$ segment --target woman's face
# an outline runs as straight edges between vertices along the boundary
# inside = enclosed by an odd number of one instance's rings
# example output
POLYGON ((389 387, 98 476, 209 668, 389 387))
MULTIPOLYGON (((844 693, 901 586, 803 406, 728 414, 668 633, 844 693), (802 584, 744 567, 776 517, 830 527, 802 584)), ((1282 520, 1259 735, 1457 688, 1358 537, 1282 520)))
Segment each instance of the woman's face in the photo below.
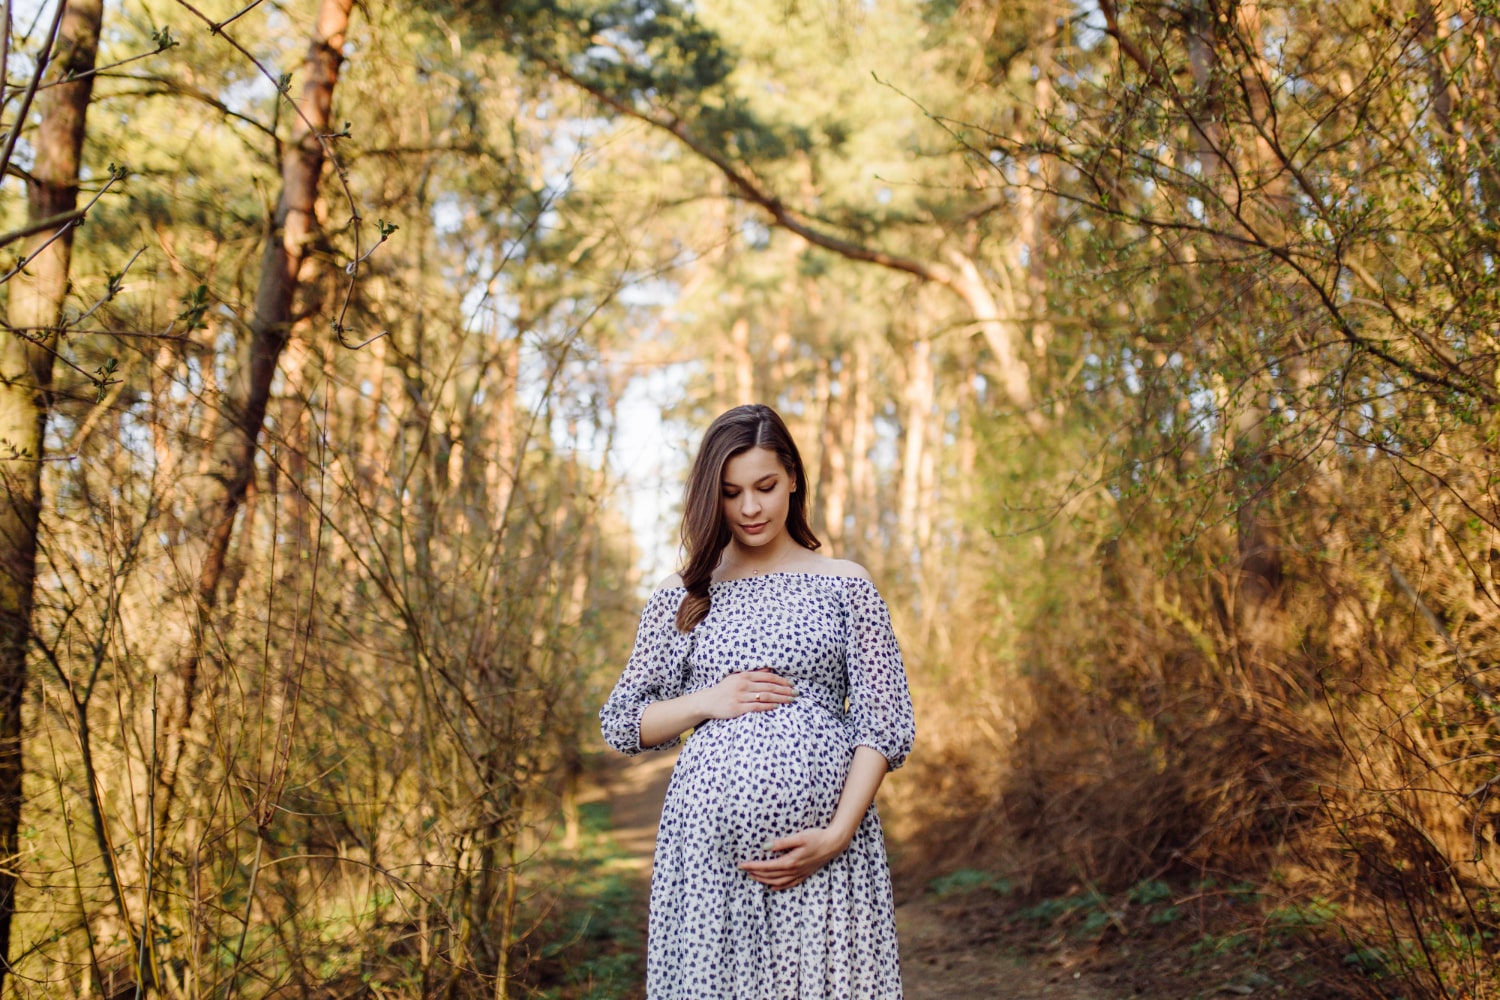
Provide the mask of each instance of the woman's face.
POLYGON ((736 541, 742 546, 756 548, 775 542, 784 532, 792 494, 797 486, 773 450, 755 447, 730 458, 725 464, 721 485, 721 499, 723 515, 736 541))

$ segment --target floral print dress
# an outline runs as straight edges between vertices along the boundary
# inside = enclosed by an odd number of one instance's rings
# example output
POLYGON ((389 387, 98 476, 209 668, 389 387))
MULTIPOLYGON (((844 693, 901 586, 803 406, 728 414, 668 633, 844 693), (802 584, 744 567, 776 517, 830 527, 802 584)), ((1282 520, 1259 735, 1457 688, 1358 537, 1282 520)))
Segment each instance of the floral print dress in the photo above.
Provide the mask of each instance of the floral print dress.
POLYGON ((792 682, 797 695, 789 705, 698 725, 675 764, 658 833, 650 902, 647 972, 647 1000, 900 1000, 902 994, 890 877, 879 819, 872 804, 847 850, 790 890, 770 890, 736 867, 741 861, 772 856, 765 846, 779 837, 828 824, 835 812, 855 746, 867 745, 882 753, 893 769, 902 765, 914 738, 912 704, 887 607, 873 584, 863 578, 815 573, 773 573, 712 584, 710 614, 687 635, 674 628, 683 588, 665 588, 653 594, 643 612, 633 654, 599 717, 606 741, 627 755, 672 746, 677 740, 644 749, 639 741, 641 715, 647 705, 713 686, 731 672, 771 668, 792 682))

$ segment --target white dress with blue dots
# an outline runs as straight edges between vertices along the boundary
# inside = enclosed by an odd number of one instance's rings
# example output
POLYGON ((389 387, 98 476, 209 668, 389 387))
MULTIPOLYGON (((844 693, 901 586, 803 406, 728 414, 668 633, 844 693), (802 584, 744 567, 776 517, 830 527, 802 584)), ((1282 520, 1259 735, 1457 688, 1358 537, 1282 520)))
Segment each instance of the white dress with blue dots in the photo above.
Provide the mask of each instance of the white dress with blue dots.
POLYGON ((788 890, 770 890, 737 868, 739 861, 769 857, 764 845, 782 836, 828 824, 835 812, 855 746, 868 745, 884 755, 893 769, 902 765, 914 739, 913 707, 887 607, 873 584, 863 578, 813 573, 775 573, 712 584, 710 614, 689 634, 677 632, 674 619, 685 590, 679 587, 656 591, 643 612, 634 650, 600 717, 604 737, 627 755, 676 745, 676 739, 649 749, 639 745, 640 717, 648 704, 711 687, 731 672, 770 668, 792 682, 798 694, 792 703, 726 720, 707 720, 696 729, 675 764, 658 833, 651 893, 647 969, 647 1000, 900 1000, 902 994, 890 877, 879 819, 872 804, 847 849, 803 882, 788 890))

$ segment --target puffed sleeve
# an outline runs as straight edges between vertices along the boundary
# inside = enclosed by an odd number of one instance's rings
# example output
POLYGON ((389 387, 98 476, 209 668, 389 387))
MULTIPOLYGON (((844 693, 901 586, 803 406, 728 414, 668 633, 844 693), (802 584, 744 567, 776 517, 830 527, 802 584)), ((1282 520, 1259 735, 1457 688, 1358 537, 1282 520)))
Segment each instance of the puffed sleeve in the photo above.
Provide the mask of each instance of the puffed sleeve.
POLYGON ((870 746, 886 758, 892 770, 901 767, 912 747, 915 734, 914 713, 901 654, 892 627, 888 608, 874 585, 866 579, 850 577, 846 588, 849 600, 846 662, 849 681, 849 721, 852 727, 854 745, 870 746))
POLYGON ((649 749, 666 749, 679 743, 678 737, 653 747, 642 747, 640 743, 640 722, 643 711, 651 703, 676 697, 684 692, 688 678, 692 637, 676 630, 675 616, 683 594, 682 588, 667 588, 654 592, 643 611, 632 653, 621 676, 599 714, 603 736, 610 746, 628 755, 635 755, 649 749))

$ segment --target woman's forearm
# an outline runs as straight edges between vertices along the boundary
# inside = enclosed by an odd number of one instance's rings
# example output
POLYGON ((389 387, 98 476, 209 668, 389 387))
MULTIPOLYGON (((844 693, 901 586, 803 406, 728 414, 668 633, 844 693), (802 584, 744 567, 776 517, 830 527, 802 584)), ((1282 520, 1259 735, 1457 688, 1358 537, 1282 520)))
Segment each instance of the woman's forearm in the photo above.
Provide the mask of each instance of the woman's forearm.
POLYGON ((683 732, 696 727, 711 716, 702 697, 708 692, 700 691, 670 699, 654 702, 648 705, 641 715, 639 741, 642 748, 654 747, 680 736, 683 732))
POLYGON ((886 758, 878 751, 868 746, 856 746, 834 816, 826 828, 838 836, 845 845, 850 842, 869 808, 882 781, 889 768, 886 758))
POLYGON ((712 718, 729 719, 749 713, 774 710, 794 700, 797 693, 790 681, 768 668, 730 673, 714 686, 671 699, 650 703, 641 713, 639 742, 642 749, 658 746, 712 718))
POLYGON ((834 816, 826 827, 802 830, 774 840, 763 846, 770 851, 779 852, 775 858, 741 861, 737 866, 753 879, 772 889, 785 889, 800 883, 848 848, 861 822, 868 811, 883 777, 889 768, 887 759, 873 748, 861 745, 855 749, 834 816))

